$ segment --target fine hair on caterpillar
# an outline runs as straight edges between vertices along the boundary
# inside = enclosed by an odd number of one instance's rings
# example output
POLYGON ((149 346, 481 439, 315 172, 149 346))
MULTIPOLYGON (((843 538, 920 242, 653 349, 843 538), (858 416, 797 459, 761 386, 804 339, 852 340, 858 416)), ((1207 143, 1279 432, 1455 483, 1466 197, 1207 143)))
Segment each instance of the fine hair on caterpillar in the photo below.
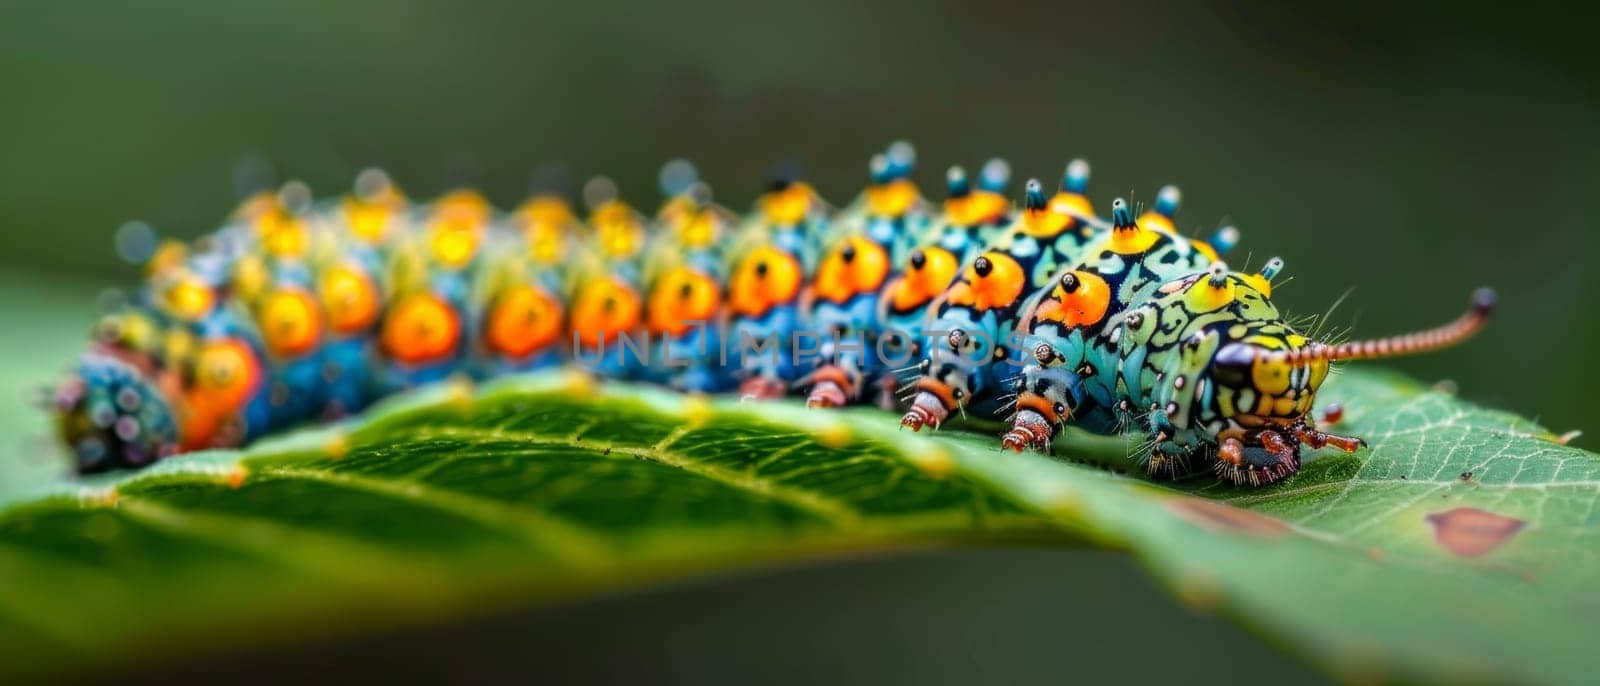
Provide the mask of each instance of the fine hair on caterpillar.
POLYGON ((505 212, 466 188, 418 203, 380 170, 363 170, 349 193, 319 202, 301 182, 248 197, 218 230, 192 244, 151 241, 145 226, 119 237, 119 250, 143 258, 146 279, 96 324, 90 346, 50 398, 60 433, 84 472, 141 466, 170 454, 242 443, 298 423, 348 415, 391 393, 453 377, 487 378, 570 365, 604 377, 758 400, 796 394, 817 411, 861 403, 899 412, 905 429, 938 428, 963 415, 1003 418, 1005 449, 1046 449, 1069 422, 1094 432, 1134 434, 1140 447, 1130 458, 1155 477, 1173 478, 1208 469, 1221 480, 1244 485, 1276 484, 1299 471, 1302 447, 1359 450, 1361 440, 1319 431, 1310 410, 1332 363, 1426 352, 1458 343, 1481 329, 1495 303, 1492 291, 1478 290, 1466 315, 1440 328, 1367 341, 1331 343, 1297 331, 1270 300, 1284 261, 1274 258, 1254 272, 1232 271, 1222 259, 1242 238, 1230 225, 1199 241, 1178 230, 1181 192, 1165 185, 1142 212, 1118 198, 1103 217, 1090 199, 1088 162, 1069 161, 1056 184, 1031 178, 1013 198, 1009 163, 989 159, 971 176, 959 165, 947 169, 942 200, 930 200, 912 179, 917 157, 910 145, 897 142, 869 160, 867 188, 840 209, 793 175, 773 181, 745 214, 721 206, 690 163, 673 159, 659 173, 663 203, 647 216, 603 176, 585 185, 583 212, 557 194, 537 194, 505 212))

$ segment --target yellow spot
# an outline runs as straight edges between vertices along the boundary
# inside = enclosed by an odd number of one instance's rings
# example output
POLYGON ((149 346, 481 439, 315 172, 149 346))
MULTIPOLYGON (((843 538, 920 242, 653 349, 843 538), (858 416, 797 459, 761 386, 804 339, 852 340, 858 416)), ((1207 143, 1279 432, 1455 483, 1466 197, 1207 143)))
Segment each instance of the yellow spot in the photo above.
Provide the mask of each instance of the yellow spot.
POLYGON ((347 437, 343 435, 333 437, 323 445, 324 452, 331 458, 335 460, 342 459, 349 454, 350 446, 349 441, 347 437))
POLYGON ((1217 286, 1212 284, 1209 276, 1202 276, 1191 285, 1184 296, 1185 303, 1191 311, 1198 313, 1212 312, 1220 309, 1235 301, 1236 296, 1235 283, 1233 279, 1224 277, 1223 285, 1217 286))
POLYGON ((1153 211, 1145 213, 1138 218, 1135 223, 1146 230, 1158 231, 1170 235, 1177 235, 1176 230, 1171 220, 1165 216, 1153 211))
POLYGON ((849 426, 841 422, 832 422, 818 429, 816 436, 818 441, 827 447, 837 449, 842 448, 849 444, 853 437, 853 433, 849 426))
POLYGON ((1109 248, 1115 253, 1125 255, 1145 253, 1160 240, 1161 233, 1140 227, 1136 224, 1133 228, 1114 228, 1111 233, 1109 248))
POLYGON ((228 486, 233 489, 239 489, 247 480, 249 475, 247 470, 241 466, 236 466, 225 475, 225 481, 228 486))
POLYGON ((1075 220, 1072 216, 1054 210, 1052 206, 1038 210, 1025 210, 1022 217, 1021 229, 1025 234, 1038 238, 1050 238, 1060 234, 1071 226, 1075 220))
POLYGON ((468 228, 441 228, 434 229, 429 240, 430 250, 435 260, 447 268, 458 269, 467 265, 476 254, 480 243, 479 231, 468 228))
POLYGON ((578 398, 587 398, 595 393, 595 380, 592 375, 581 370, 573 368, 566 371, 563 375, 561 384, 567 393, 578 398))
POLYGON ((943 479, 954 473, 956 466, 954 459, 944 450, 937 448, 930 448, 916 457, 916 463, 925 475, 937 479, 943 479))
POLYGON ((536 196, 526 202, 513 213, 513 222, 522 229, 530 257, 543 264, 552 264, 561 258, 569 235, 580 226, 570 206, 564 199, 554 196, 536 196))
POLYGON ((234 294, 246 301, 253 301, 261 295, 271 281, 270 274, 263 259, 257 255, 247 255, 239 258, 233 268, 230 281, 234 294))
POLYGON ((197 277, 190 274, 183 274, 167 287, 163 294, 164 309, 170 314, 185 321, 197 321, 211 312, 216 302, 216 296, 212 289, 197 277))
POLYGON ((318 278, 318 293, 332 328, 341 335, 363 331, 375 322, 379 314, 380 298, 377 288, 370 277, 358 268, 343 266, 337 266, 326 271, 318 278))
POLYGON ((763 215, 768 223, 777 226, 785 226, 797 224, 804 220, 816 201, 816 193, 808 184, 796 182, 788 184, 784 189, 766 193, 759 199, 759 205, 763 215))
POLYGON ((483 195, 472 189, 457 189, 446 194, 435 201, 429 223, 431 228, 447 230, 480 230, 488 223, 492 209, 489 203, 483 195))
POLYGON ((187 257, 187 246, 182 242, 168 239, 162 242, 152 255, 146 265, 146 275, 152 275, 161 274, 179 267, 187 257))
POLYGON ((1246 285, 1258 291, 1265 296, 1270 298, 1272 293, 1272 284, 1263 276, 1259 274, 1236 274, 1246 285))
POLYGON ((281 209, 277 209, 262 214, 255 222, 256 230, 265 250, 272 255, 283 257, 298 257, 308 252, 310 245, 310 233, 305 221, 281 209))
POLYGON ((470 408, 472 403, 475 385, 470 376, 460 373, 450 375, 446 381, 447 397, 446 402, 457 411, 464 411, 470 408))
POLYGON ((689 247, 705 247, 711 245, 718 237, 718 223, 714 213, 707 211, 700 211, 689 215, 678 226, 679 237, 682 244, 689 247))
POLYGON ((909 179, 901 178, 885 184, 870 186, 865 193, 869 211, 875 216, 896 217, 903 215, 920 197, 917 187, 909 179))
POLYGON ((1061 192, 1051 198, 1048 207, 1051 212, 1062 214, 1072 217, 1095 217, 1091 202, 1084 196, 1074 193, 1061 192))
POLYGON ((613 258, 628 258, 634 256, 642 246, 644 241, 644 227, 637 212, 631 207, 619 200, 610 200, 595 208, 589 218, 589 223, 593 227, 600 249, 607 256, 613 258))
POLYGON ((701 394, 696 393, 685 396, 682 403, 683 413, 688 424, 692 427, 697 427, 703 425, 711 420, 713 415, 713 409, 709 401, 701 394))
POLYGON ((379 244, 386 236, 392 219, 398 212, 400 203, 396 201, 370 201, 353 197, 347 197, 342 204, 346 222, 350 232, 360 240, 369 244, 379 244))
POLYGON ((259 308, 257 322, 269 352, 280 358, 292 358, 301 356, 312 350, 318 343, 321 332, 320 310, 310 294, 297 289, 285 289, 268 294, 259 308))
POLYGON ((90 505, 109 508, 113 508, 117 506, 120 497, 118 489, 114 486, 105 489, 99 492, 92 492, 86 498, 86 502, 90 505))
POLYGON ((192 333, 184 329, 173 329, 167 333, 162 342, 164 359, 170 361, 178 361, 187 360, 193 354, 195 347, 195 339, 192 333))

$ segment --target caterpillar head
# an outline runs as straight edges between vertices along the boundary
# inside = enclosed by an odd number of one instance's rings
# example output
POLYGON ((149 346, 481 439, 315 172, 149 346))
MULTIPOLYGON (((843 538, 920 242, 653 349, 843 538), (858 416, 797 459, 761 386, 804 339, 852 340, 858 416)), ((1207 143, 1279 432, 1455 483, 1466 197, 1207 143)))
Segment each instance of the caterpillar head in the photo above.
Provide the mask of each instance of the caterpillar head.
POLYGON ((177 451, 179 444, 178 426, 170 404, 147 370, 124 356, 108 350, 97 349, 83 355, 76 370, 56 389, 53 399, 58 433, 75 454, 78 471, 85 473, 144 465, 177 451))
POLYGON ((1219 263, 1204 273, 1163 286, 1161 299, 1129 316, 1124 349, 1174 326, 1185 332, 1165 361, 1149 395, 1153 402, 1146 420, 1159 445, 1168 441, 1216 452, 1215 470, 1221 478, 1239 484, 1262 485, 1277 482, 1299 471, 1299 446, 1319 448, 1329 444, 1351 452, 1361 445, 1360 440, 1318 432, 1310 416, 1316 395, 1334 361, 1392 356, 1438 348, 1461 341, 1481 327, 1495 303, 1491 290, 1475 293, 1470 310, 1458 320, 1438 329, 1375 340, 1334 345, 1313 341, 1293 329, 1269 302, 1270 279, 1282 265, 1276 258, 1260 274, 1233 274, 1219 263))

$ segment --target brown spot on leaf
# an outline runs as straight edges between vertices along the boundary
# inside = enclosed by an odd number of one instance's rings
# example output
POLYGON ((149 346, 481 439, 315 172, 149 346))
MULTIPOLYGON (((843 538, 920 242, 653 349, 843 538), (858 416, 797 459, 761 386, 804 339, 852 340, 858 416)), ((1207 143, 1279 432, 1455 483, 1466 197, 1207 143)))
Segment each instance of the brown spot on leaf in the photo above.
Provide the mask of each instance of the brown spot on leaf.
POLYGON ((1433 525, 1437 542, 1455 554, 1464 557, 1478 557, 1503 545, 1526 525, 1525 521, 1470 507, 1459 507, 1443 512, 1426 515, 1426 521, 1433 525))
POLYGON ((1279 520, 1218 502, 1192 497, 1182 497, 1168 501, 1168 508, 1185 519, 1213 531, 1244 534, 1267 538, 1276 538, 1288 533, 1291 527, 1279 520))

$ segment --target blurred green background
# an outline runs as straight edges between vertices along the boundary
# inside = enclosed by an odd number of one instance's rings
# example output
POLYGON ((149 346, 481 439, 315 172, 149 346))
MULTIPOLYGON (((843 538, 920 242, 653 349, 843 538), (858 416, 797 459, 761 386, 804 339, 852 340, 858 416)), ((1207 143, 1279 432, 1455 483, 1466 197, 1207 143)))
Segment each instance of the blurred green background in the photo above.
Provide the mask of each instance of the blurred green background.
MULTIPOLYGON (((1095 165, 1091 193, 1103 210, 1117 194, 1148 200, 1164 182, 1182 186, 1186 230, 1235 222, 1245 234, 1235 263, 1282 255, 1294 280, 1276 295, 1294 313, 1317 313, 1354 288, 1332 320, 1364 337, 1437 323, 1457 314, 1473 286, 1494 285, 1503 297, 1500 317, 1479 339, 1457 350, 1392 364, 1423 380, 1453 380, 1468 398, 1537 418, 1554 430, 1592 429, 1593 341, 1600 339, 1593 200, 1600 189, 1600 67, 1587 26, 1560 6, 1291 7, 1265 3, 1091 4, 1036 2, 583 3, 291 2, 6 3, 0 7, 0 282, 10 322, 0 340, 15 372, 4 379, 6 426, 39 427, 19 396, 66 366, 101 285, 130 283, 136 273, 112 254, 111 232, 130 218, 147 221, 165 235, 191 237, 209 230, 235 203, 232 175, 241 160, 260 159, 325 193, 341 192, 360 167, 382 164, 414 195, 426 196, 460 183, 477 184, 502 206, 520 199, 543 163, 562 163, 575 179, 606 172, 643 205, 655 203, 654 171, 669 156, 692 157, 724 203, 745 208, 775 162, 794 161, 831 199, 844 203, 865 179, 865 158, 893 138, 909 138, 920 148, 920 178, 932 189, 947 165, 1006 155, 1019 176, 1057 177, 1067 158, 1084 155, 1095 165)), ((850 581, 895 593, 894 574, 866 563, 850 581)), ((956 558, 942 562, 976 586, 1008 583, 956 558)), ((1055 584, 1117 584, 1118 574, 1065 571, 1055 584)), ((787 585, 797 597, 826 588, 814 574, 787 585)), ((1185 610, 1151 599, 1149 612, 1187 618, 1185 610)), ((18 446, 24 455, 44 437, 31 429, 18 446)), ((701 596, 683 596, 675 612, 701 606, 701 596)), ((1040 631, 1035 618, 1019 618, 1015 631, 1040 631)))

